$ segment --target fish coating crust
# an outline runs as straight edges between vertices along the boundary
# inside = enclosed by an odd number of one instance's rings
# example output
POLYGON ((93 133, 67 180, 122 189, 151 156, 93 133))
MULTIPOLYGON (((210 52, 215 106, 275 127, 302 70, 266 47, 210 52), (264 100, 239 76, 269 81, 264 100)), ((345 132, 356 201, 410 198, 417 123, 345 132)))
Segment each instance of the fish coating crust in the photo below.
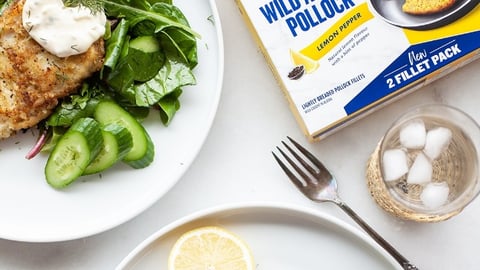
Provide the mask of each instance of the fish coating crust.
POLYGON ((406 0, 401 9, 406 13, 414 15, 426 15, 438 13, 449 9, 455 4, 455 0, 406 0))
POLYGON ((61 58, 51 54, 32 39, 22 25, 22 12, 24 0, 14 0, 4 11, 0 17, 0 139, 9 137, 20 130, 35 126, 42 120, 49 116, 57 105, 60 99, 76 92, 82 84, 83 81, 101 68, 103 64, 105 51, 103 38, 98 39, 85 53, 77 55, 61 58))

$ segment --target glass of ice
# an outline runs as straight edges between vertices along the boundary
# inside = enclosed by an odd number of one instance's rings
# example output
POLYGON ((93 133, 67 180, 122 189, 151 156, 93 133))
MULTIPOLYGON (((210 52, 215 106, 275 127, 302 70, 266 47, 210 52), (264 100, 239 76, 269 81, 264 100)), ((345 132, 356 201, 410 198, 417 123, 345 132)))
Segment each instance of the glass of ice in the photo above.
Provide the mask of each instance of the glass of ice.
POLYGON ((418 221, 433 222, 445 220, 457 214, 477 196, 480 190, 479 173, 480 128, 476 121, 459 109, 443 104, 432 104, 417 107, 403 115, 388 129, 370 160, 375 162, 374 167, 378 170, 377 178, 378 182, 370 176, 369 183, 372 195, 383 208, 400 217, 418 221))

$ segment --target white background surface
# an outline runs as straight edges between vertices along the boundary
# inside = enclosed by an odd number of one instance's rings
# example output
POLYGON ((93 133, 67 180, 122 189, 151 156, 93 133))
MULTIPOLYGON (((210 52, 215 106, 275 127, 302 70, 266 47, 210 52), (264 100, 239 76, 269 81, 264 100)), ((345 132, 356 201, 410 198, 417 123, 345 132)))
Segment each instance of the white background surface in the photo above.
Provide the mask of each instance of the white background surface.
POLYGON ((225 203, 252 201, 275 201, 299 204, 321 210, 354 225, 352 221, 334 205, 313 203, 304 198, 287 179, 272 158, 270 152, 287 134, 307 146, 334 172, 339 182, 340 194, 344 200, 398 249, 422 270, 478 269, 478 249, 480 238, 480 198, 476 200, 459 215, 448 221, 434 224, 421 224, 403 221, 392 217, 379 208, 370 196, 365 181, 365 165, 369 155, 388 126, 398 115, 413 106, 425 103, 442 102, 461 108, 480 122, 479 93, 478 89, 480 61, 475 62, 436 82, 360 120, 319 143, 309 144, 301 133, 278 86, 245 24, 233 0, 217 0, 225 42, 225 72, 223 92, 215 121, 205 144, 194 163, 172 190, 145 212, 123 225, 98 235, 72 241, 53 243, 26 243, 0 240, 0 269, 112 269, 138 244, 150 235, 172 221, 198 210, 225 203))

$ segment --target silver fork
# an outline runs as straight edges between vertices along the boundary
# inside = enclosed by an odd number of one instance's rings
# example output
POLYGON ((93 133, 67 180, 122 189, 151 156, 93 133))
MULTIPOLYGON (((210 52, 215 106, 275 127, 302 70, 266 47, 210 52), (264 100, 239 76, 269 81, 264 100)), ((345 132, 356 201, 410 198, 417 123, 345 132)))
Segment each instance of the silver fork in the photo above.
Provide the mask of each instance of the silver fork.
POLYGON ((274 152, 272 152, 273 156, 280 166, 290 179, 301 192, 312 201, 319 202, 331 202, 337 205, 357 223, 361 227, 381 246, 406 270, 418 270, 418 268, 412 264, 362 219, 339 197, 337 190, 337 182, 333 175, 328 170, 316 157, 294 140, 287 136, 288 140, 312 163, 310 164, 307 162, 295 151, 286 143, 283 140, 282 143, 285 147, 298 162, 294 162, 280 147, 276 146, 278 150, 284 158, 303 180, 303 182, 290 170, 274 152), (303 170, 296 164, 301 164, 304 168, 303 170), (307 174, 305 170, 309 172, 307 174))

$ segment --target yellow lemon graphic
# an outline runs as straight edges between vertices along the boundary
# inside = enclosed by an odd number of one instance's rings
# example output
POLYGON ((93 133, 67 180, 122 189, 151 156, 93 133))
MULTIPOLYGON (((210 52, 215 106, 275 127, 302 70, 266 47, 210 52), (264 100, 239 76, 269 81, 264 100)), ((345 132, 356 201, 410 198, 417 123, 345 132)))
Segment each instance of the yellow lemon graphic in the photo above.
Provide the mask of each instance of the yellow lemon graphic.
POLYGON ((294 65, 296 66, 303 65, 306 73, 311 73, 315 71, 319 66, 318 62, 304 55, 299 52, 290 49, 290 53, 291 59, 294 65))
POLYGON ((176 242, 170 252, 168 260, 168 270, 214 269, 217 270, 255 270, 254 261, 250 250, 246 243, 236 235, 222 228, 215 226, 207 226, 194 229, 183 234, 176 242))

